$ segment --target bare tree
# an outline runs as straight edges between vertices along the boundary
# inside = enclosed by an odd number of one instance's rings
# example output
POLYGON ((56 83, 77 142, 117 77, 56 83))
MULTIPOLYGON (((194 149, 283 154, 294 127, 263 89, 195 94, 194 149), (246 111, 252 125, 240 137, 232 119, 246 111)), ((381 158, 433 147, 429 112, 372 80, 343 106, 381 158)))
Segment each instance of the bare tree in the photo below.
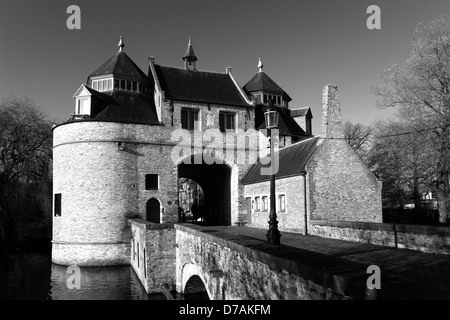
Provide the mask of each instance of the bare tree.
POLYGON ((51 189, 48 185, 51 181, 49 169, 52 155, 52 139, 51 124, 43 112, 39 110, 33 101, 28 98, 21 98, 13 96, 0 100, 0 238, 5 238, 14 215, 17 211, 17 206, 24 206, 25 195, 31 192, 30 186, 33 186, 33 195, 44 189, 46 190, 42 196, 41 202, 44 206, 43 210, 51 209, 51 196, 48 200, 48 194, 51 189))
POLYGON ((346 140, 355 152, 360 156, 363 161, 367 163, 367 158, 370 151, 372 140, 373 130, 370 126, 366 126, 359 123, 354 124, 349 121, 344 122, 344 132, 346 140))
POLYGON ((382 98, 379 105, 383 107, 399 106, 403 114, 408 115, 406 119, 418 131, 434 128, 432 137, 428 143, 434 146, 437 160, 435 170, 439 208, 439 218, 441 223, 447 222, 450 212, 450 102, 450 16, 444 16, 434 21, 420 24, 415 31, 414 39, 410 46, 410 57, 401 65, 395 65, 384 72, 382 83, 374 88, 374 92, 382 98))

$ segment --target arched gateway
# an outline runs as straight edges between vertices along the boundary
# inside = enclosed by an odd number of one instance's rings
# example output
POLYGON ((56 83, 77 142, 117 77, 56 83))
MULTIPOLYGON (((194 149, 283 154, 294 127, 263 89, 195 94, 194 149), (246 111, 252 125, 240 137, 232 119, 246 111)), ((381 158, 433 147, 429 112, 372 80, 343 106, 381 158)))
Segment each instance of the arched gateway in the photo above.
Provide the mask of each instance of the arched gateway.
POLYGON ((238 188, 236 180, 236 186, 232 186, 232 174, 233 168, 224 162, 221 164, 216 163, 210 164, 205 163, 202 157, 198 154, 186 158, 178 164, 178 178, 188 178, 198 183, 204 191, 204 200, 201 206, 195 208, 197 215, 202 217, 202 223, 208 225, 232 225, 232 199, 231 194, 232 187, 238 188))

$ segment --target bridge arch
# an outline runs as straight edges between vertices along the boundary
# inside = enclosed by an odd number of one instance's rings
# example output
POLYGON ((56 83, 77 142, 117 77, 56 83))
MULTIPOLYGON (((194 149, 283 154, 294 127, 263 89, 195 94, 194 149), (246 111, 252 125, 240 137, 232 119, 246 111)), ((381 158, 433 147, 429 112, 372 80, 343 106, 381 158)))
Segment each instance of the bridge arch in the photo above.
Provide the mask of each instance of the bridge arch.
POLYGON ((208 289, 208 284, 201 270, 196 264, 192 263, 186 263, 183 267, 181 274, 181 285, 182 293, 187 294, 189 294, 189 284, 193 282, 191 281, 196 281, 200 280, 202 282, 206 292, 209 299, 211 299, 212 296, 209 288, 208 289), (188 289, 187 291, 186 293, 186 289, 188 289))

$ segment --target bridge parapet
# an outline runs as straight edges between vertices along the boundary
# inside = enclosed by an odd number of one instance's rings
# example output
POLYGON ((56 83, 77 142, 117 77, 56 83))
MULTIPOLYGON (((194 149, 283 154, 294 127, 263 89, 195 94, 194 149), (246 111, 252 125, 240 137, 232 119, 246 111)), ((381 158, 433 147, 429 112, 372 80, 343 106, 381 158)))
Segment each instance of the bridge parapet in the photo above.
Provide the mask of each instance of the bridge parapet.
POLYGON ((235 233, 231 230, 243 229, 247 227, 204 227, 186 224, 175 224, 177 245, 176 252, 176 287, 178 292, 183 293, 187 282, 192 276, 199 276, 205 286, 210 299, 225 300, 237 299, 241 300, 260 300, 281 299, 285 300, 308 299, 367 299, 373 298, 373 291, 367 289, 366 284, 367 275, 364 268, 359 268, 356 273, 353 266, 343 270, 340 264, 340 271, 332 270, 333 261, 337 258, 331 259, 315 253, 286 246, 275 246, 256 238, 235 233), (328 265, 325 269, 323 264, 328 265))

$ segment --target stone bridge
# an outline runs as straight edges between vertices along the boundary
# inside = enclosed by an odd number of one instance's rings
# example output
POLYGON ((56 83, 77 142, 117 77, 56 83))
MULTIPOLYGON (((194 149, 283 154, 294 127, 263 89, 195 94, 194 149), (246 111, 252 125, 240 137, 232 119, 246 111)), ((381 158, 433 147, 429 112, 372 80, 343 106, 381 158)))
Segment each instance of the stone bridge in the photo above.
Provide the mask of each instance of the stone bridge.
POLYGON ((248 236, 231 230, 240 231, 257 231, 246 227, 201 227, 196 225, 176 224, 176 291, 186 294, 192 294, 192 288, 198 289, 204 286, 209 298, 215 300, 265 300, 280 299, 284 300, 305 299, 360 299, 373 298, 376 291, 367 289, 366 282, 368 276, 365 272, 366 268, 362 267, 357 270, 351 268, 351 278, 343 272, 332 273, 322 269, 328 264, 333 263, 324 257, 305 252, 298 252, 296 248, 274 246, 259 238, 248 236), (196 279, 201 281, 200 285, 188 285, 196 279))
POLYGON ((280 246, 270 245, 265 238, 266 230, 241 226, 201 226, 193 224, 155 224, 141 220, 132 220, 132 242, 131 265, 148 293, 165 292, 172 298, 224 300, 278 300, 318 299, 322 300, 355 299, 450 299, 450 255, 430 253, 370 244, 283 232, 280 246), (368 289, 368 280, 373 274, 367 270, 373 265, 378 266, 381 272, 381 289, 368 289))

